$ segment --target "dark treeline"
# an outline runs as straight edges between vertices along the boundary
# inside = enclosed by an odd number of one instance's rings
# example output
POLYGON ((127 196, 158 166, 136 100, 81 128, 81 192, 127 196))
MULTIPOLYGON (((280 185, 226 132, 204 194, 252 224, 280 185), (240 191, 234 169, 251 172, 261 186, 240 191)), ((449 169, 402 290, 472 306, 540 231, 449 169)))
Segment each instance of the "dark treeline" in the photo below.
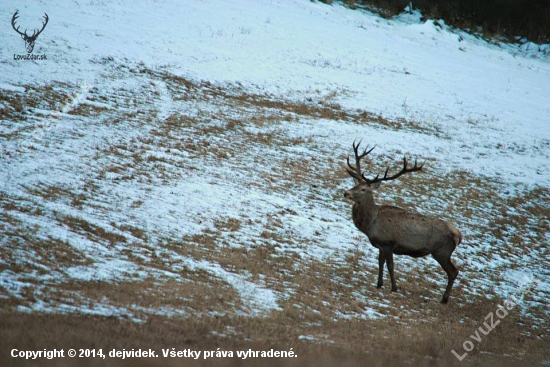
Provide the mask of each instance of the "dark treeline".
MULTIPOLYGON (((413 7, 418 9, 426 16, 433 19, 443 19, 447 24, 460 28, 482 33, 486 36, 505 36, 511 40, 518 35, 538 43, 550 43, 550 0, 416 0, 412 1, 413 7)), ((401 13, 411 0, 342 0, 349 6, 365 6, 379 8, 382 13, 389 16, 401 13)), ((333 2, 328 0, 324 2, 333 2)))

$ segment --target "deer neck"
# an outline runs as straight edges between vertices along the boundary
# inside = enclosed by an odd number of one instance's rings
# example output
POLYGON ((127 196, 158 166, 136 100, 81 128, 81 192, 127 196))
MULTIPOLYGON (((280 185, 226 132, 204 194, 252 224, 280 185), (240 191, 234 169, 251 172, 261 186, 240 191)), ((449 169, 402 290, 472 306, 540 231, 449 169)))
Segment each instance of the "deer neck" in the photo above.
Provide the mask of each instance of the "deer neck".
POLYGON ((369 226, 373 219, 377 217, 378 215, 379 206, 375 204, 374 198, 372 193, 367 193, 362 199, 354 204, 352 210, 352 215, 354 223, 359 230, 365 231, 369 226))

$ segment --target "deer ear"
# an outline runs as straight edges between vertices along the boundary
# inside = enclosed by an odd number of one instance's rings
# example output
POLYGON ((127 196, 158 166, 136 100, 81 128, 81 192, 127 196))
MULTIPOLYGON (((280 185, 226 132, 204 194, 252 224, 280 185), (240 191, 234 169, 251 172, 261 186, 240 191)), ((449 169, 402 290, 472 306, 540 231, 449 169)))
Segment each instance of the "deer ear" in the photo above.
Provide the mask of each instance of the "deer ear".
POLYGON ((376 182, 369 187, 372 189, 378 189, 380 187, 381 183, 381 181, 377 181, 379 182, 376 182))

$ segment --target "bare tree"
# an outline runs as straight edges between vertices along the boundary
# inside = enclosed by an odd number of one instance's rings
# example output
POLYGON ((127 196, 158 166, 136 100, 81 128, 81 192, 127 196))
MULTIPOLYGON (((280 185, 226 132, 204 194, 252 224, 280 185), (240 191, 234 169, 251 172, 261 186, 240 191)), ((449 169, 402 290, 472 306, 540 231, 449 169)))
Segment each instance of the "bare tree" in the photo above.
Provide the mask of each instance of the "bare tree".
POLYGON ((356 180, 356 184, 352 189, 345 191, 344 197, 353 201, 352 215, 355 226, 362 232, 367 235, 372 245, 379 249, 379 271, 377 289, 383 286, 383 268, 385 262, 391 279, 392 292, 397 290, 394 274, 393 254, 400 255, 408 255, 416 258, 431 254, 447 273, 448 283, 441 303, 447 303, 454 282, 459 272, 451 261, 451 256, 456 247, 462 241, 462 236, 459 230, 449 223, 439 219, 426 216, 397 207, 385 205, 376 205, 373 196, 373 190, 378 188, 383 181, 393 180, 404 174, 421 170, 424 165, 418 165, 416 159, 413 167, 409 166, 407 154, 403 160, 403 168, 397 173, 388 177, 389 165, 385 171, 383 177, 377 176, 373 179, 368 179, 360 167, 361 160, 369 154, 374 148, 366 148, 360 155, 359 145, 354 142, 355 166, 351 165, 348 155, 347 164, 347 172, 356 180))

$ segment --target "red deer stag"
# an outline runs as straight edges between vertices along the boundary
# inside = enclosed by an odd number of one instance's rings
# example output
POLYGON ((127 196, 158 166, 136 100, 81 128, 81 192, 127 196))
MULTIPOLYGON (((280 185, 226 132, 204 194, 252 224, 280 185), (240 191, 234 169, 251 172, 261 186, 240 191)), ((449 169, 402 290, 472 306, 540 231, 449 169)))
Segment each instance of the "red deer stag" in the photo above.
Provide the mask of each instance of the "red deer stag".
POLYGON ((378 188, 382 181, 394 180, 404 174, 421 170, 424 165, 417 165, 416 159, 413 167, 409 167, 407 155, 405 155, 402 170, 392 176, 388 176, 389 166, 387 167, 383 177, 379 178, 379 174, 374 179, 368 179, 360 167, 361 159, 368 155, 374 148, 366 149, 359 155, 359 148, 360 142, 356 145, 354 141, 353 146, 355 157, 355 167, 350 164, 349 155, 347 159, 347 172, 358 182, 352 189, 345 191, 344 197, 353 201, 352 215, 355 226, 362 232, 367 235, 372 245, 379 249, 379 270, 377 288, 381 287, 383 283, 383 268, 386 261, 392 285, 392 292, 397 291, 394 273, 393 254, 400 255, 408 255, 416 258, 431 254, 447 273, 448 283, 441 303, 447 303, 454 282, 459 272, 451 261, 451 256, 456 247, 462 241, 462 236, 459 230, 447 222, 402 209, 398 207, 385 205, 376 205, 373 196, 373 190, 378 188))

